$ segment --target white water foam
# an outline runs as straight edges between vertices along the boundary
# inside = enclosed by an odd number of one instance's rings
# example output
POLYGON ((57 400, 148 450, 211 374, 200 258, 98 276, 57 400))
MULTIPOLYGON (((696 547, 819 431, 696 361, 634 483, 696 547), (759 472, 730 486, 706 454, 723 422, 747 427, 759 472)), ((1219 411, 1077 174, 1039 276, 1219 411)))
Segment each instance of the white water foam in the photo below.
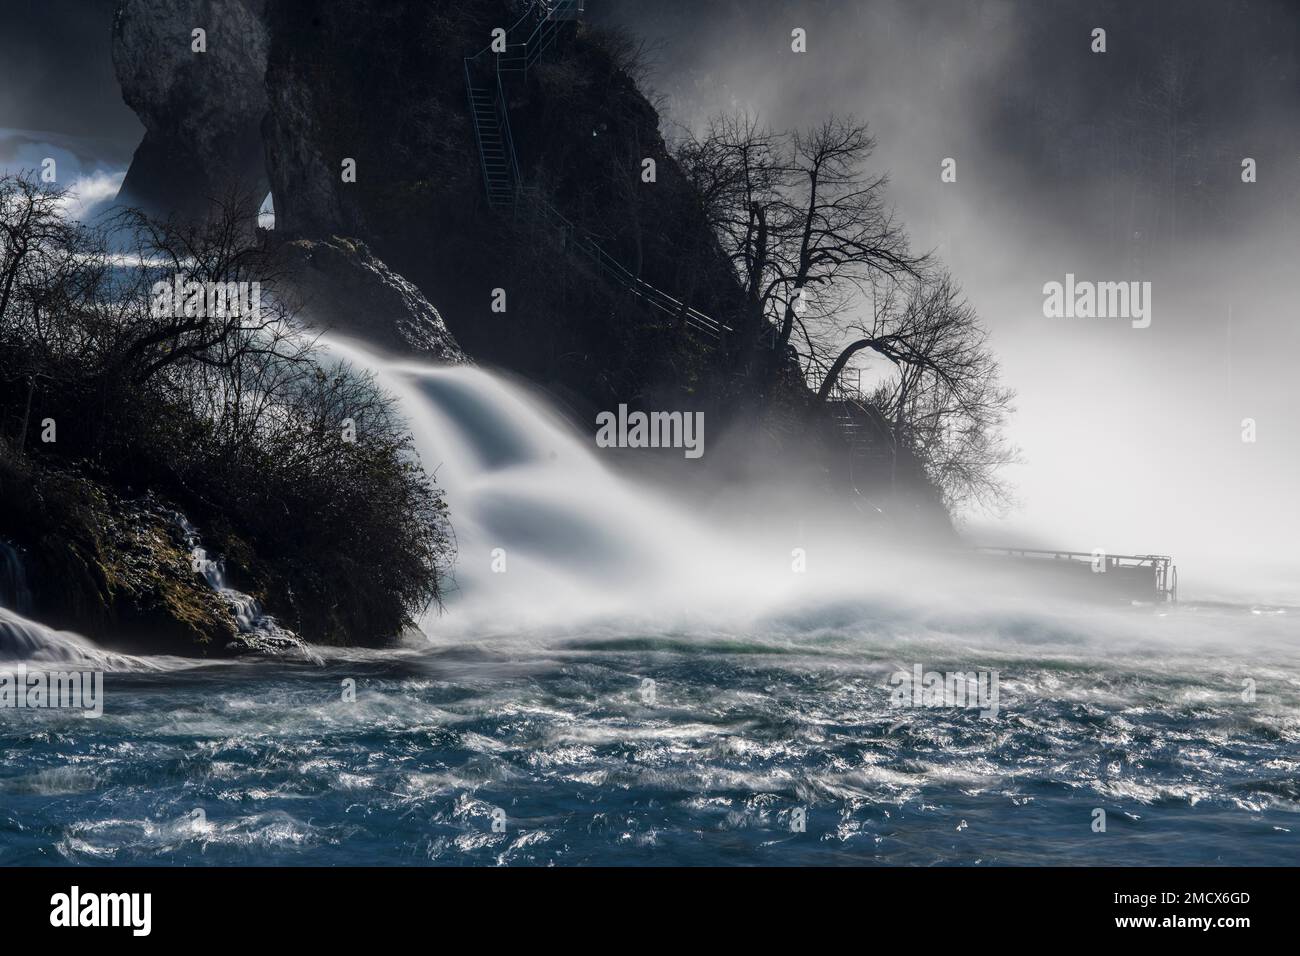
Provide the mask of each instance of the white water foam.
POLYGON ((638 609, 670 611, 679 604, 701 559, 716 558, 721 575, 738 554, 671 504, 611 473, 566 423, 519 388, 481 369, 385 361, 353 343, 331 339, 326 345, 333 354, 375 374, 381 386, 396 396, 410 427, 421 462, 445 493, 459 553, 449 614, 443 620, 426 622, 430 630, 493 629, 583 619, 638 609))
POLYGON ((150 671, 172 669, 181 663, 180 659, 165 657, 146 658, 112 652, 99 647, 86 638, 72 632, 55 630, 0 606, 0 669, 10 669, 10 663, 34 667, 53 665, 99 671, 150 671))
POLYGON ((210 557, 202 546, 199 533, 182 513, 175 512, 172 519, 181 531, 191 555, 195 570, 202 575, 207 583, 228 605, 240 634, 267 641, 272 645, 297 646, 299 642, 295 635, 280 626, 274 617, 265 611, 255 597, 228 585, 226 578, 223 559, 210 557))
MULTIPOLYGON (((455 583, 445 616, 428 615, 421 625, 431 640, 495 642, 574 636, 597 641, 641 634, 657 640, 719 646, 736 641, 776 646, 850 626, 899 641, 947 634, 991 649, 1008 639, 1057 642, 1105 653, 1138 645, 1211 647, 1235 642, 1236 624, 1226 632, 1218 618, 1201 621, 1192 605, 1175 612, 1059 608, 1042 600, 995 598, 976 581, 962 590, 951 567, 939 567, 934 558, 874 547, 866 529, 843 522, 818 538, 796 530, 796 515, 768 512, 747 526, 711 524, 703 515, 623 477, 601 462, 593 443, 525 390, 482 369, 386 360, 356 343, 330 338, 323 343, 331 355, 373 372, 381 386, 396 396, 423 465, 445 492, 458 548, 455 583), (792 553, 807 550, 807 573, 792 573, 792 553)), ((16 653, 81 654, 90 642, 22 620, 3 640, 16 653)), ((218 566, 203 565, 210 584, 230 602, 244 633, 275 629, 274 621, 248 596, 229 589, 218 566)), ((1280 645, 1293 626, 1279 619, 1277 627, 1250 629, 1269 644, 1280 645)))

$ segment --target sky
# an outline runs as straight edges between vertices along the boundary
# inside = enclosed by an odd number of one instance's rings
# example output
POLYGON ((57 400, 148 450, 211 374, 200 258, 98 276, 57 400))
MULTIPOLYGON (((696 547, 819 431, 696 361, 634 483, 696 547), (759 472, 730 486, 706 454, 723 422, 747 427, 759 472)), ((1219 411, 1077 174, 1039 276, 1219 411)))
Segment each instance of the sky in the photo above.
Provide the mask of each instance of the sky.
MULTIPOLYGON (((872 169, 889 174, 889 196, 917 248, 933 250, 953 272, 990 330, 1006 382, 1019 393, 1009 433, 1025 460, 1011 472, 1017 500, 1006 516, 968 515, 963 526, 972 540, 1174 555, 1186 588, 1206 594, 1267 594, 1300 589, 1300 510, 1294 502, 1300 463, 1300 381, 1290 367, 1297 352, 1297 300, 1288 284, 1300 256, 1300 8, 1291 0, 1192 0, 1134 3, 1117 0, 655 0, 587 0, 590 22, 621 26, 646 39, 665 126, 698 127, 711 113, 747 110, 777 128, 804 127, 834 112, 866 119, 878 142, 872 169), (1068 275, 1095 281, 1150 281, 1153 321, 1143 330, 1123 320, 1046 318, 1043 285, 1068 275), (808 52, 791 52, 790 32, 805 29, 808 52), (1256 160, 1257 182, 1240 182, 1244 157, 1256 160), (940 163, 956 160, 956 182, 940 182, 940 163), (1091 51, 1097 27, 1106 29, 1107 52, 1091 51), (1255 442, 1242 441, 1244 419, 1255 421, 1255 442)), ((0 169, 30 168, 53 156, 62 183, 74 186, 81 215, 114 192, 144 131, 116 89, 110 54, 113 0, 6 0, 0 11, 0 169)))
POLYGON ((92 213, 95 206, 113 198, 145 130, 122 100, 111 61, 112 0, 5 0, 0 6, 0 170, 40 169, 44 159, 54 158, 58 183, 73 190, 69 212, 81 218, 92 213))

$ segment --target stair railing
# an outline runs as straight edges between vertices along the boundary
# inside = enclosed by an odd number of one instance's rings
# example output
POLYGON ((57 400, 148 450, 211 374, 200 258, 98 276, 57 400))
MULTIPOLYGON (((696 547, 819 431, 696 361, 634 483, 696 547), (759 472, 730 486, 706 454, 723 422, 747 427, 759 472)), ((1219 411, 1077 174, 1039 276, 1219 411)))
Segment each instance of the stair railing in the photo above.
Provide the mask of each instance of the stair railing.
MULTIPOLYGON (((693 308, 635 275, 601 248, 599 244, 565 217, 535 189, 524 189, 512 135, 502 72, 526 72, 553 43, 562 22, 577 19, 585 10, 585 0, 535 0, 506 32, 507 40, 505 52, 493 53, 491 44, 464 60, 467 93, 489 206, 496 205, 474 95, 473 69, 481 57, 492 54, 495 83, 478 87, 479 92, 491 91, 511 183, 511 200, 516 206, 521 196, 560 232, 564 249, 576 249, 592 261, 598 272, 642 298, 645 302, 720 343, 735 331, 728 326, 693 308), (509 37, 534 18, 536 22, 524 41, 510 43, 509 37)), ((773 349, 776 339, 775 328, 768 328, 761 339, 773 349)))
POLYGON ((496 73, 496 90, 494 103, 499 121, 503 142, 503 147, 509 163, 508 169, 512 179, 512 201, 517 201, 522 184, 517 158, 510 126, 507 103, 501 79, 500 71, 496 73))
POLYGON ((631 291, 659 310, 676 317, 684 314, 687 324, 715 340, 732 331, 729 327, 694 308, 687 307, 683 302, 635 275, 601 247, 593 238, 571 222, 561 213, 535 188, 521 189, 521 195, 561 234, 563 248, 579 251, 592 261, 598 273, 631 291))
POLYGON ((486 55, 495 56, 495 66, 498 71, 526 73, 555 39, 561 23, 577 19, 585 10, 585 0, 533 0, 518 20, 507 29, 505 49, 499 53, 492 50, 492 43, 466 60, 475 61, 486 55), (518 34, 530 21, 536 21, 525 39, 512 42, 510 38, 518 34))
POLYGON ((475 138, 480 158, 480 164, 485 189, 489 194, 490 200, 490 182, 483 140, 483 136, 474 99, 474 88, 469 67, 470 59, 466 57, 464 65, 466 84, 467 99, 471 117, 474 126, 475 138))

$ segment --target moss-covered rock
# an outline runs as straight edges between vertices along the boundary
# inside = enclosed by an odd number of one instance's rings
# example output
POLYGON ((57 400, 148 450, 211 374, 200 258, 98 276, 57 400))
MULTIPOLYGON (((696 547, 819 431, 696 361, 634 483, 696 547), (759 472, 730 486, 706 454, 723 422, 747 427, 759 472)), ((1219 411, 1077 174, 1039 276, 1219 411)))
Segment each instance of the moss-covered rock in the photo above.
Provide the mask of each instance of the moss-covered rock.
POLYGON ((46 467, 0 453, 0 536, 17 546, 24 556, 35 617, 52 627, 76 631, 107 646, 127 651, 205 656, 225 653, 239 632, 229 607, 192 568, 191 556, 174 518, 176 510, 151 495, 124 498, 83 473, 46 467))

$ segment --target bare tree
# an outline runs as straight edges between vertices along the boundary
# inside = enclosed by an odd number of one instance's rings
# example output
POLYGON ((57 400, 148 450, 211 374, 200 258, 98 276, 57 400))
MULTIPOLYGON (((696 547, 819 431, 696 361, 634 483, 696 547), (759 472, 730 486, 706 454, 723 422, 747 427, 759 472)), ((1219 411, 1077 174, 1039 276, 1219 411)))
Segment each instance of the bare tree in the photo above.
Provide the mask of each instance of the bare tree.
POLYGON ((819 402, 831 396, 845 368, 858 356, 868 352, 887 363, 870 401, 891 427, 894 442, 910 448, 950 507, 968 502, 994 508, 1008 496, 999 469, 1017 459, 1017 452, 1002 440, 1001 431, 1014 399, 1014 392, 1000 385, 998 362, 987 344, 987 335, 976 313, 951 277, 941 272, 934 275, 912 277, 902 287, 891 282, 878 283, 868 316, 846 326, 851 339, 838 350, 818 390, 819 402))
POLYGON ((33 174, 0 176, 0 342, 21 338, 26 341, 34 340, 52 348, 56 344, 48 339, 57 328, 48 320, 58 307, 78 298, 87 285, 83 262, 92 249, 86 233, 64 217, 62 211, 67 192, 39 184, 33 174))
POLYGON ((906 236, 883 200, 886 176, 867 177, 862 168, 876 146, 865 125, 832 117, 819 127, 794 136, 793 188, 786 191, 786 213, 782 237, 783 269, 773 278, 782 312, 775 345, 782 350, 790 340, 799 306, 810 290, 858 287, 882 276, 892 279, 918 275, 925 258, 909 253, 906 236))
POLYGON ((260 567, 282 580, 305 634, 315 639, 390 634, 440 600, 454 546, 442 496, 420 465, 395 400, 378 386, 373 375, 330 360, 298 326, 293 308, 276 296, 277 256, 255 229, 252 199, 232 193, 211 203, 211 214, 199 223, 159 222, 132 210, 117 217, 111 251, 108 232, 64 219, 62 194, 28 176, 0 176, 0 422, 19 422, 13 442, 0 441, 0 458, 16 452, 35 462, 94 463, 94 478, 128 489, 156 488, 213 516, 264 560, 260 567), (59 422, 58 443, 26 443, 29 416, 59 422), (180 294, 161 307, 160 294, 180 280, 180 294), (266 285, 254 309, 251 284, 266 285))
POLYGON ((701 137, 688 136, 675 152, 687 176, 700 192, 706 221, 715 229, 745 294, 740 321, 739 354, 751 356, 775 303, 770 279, 777 263, 769 213, 779 206, 786 168, 781 137, 759 126, 753 116, 715 116, 701 137))
POLYGON ((888 424, 892 445, 910 448, 950 504, 974 499, 992 505, 1006 495, 997 468, 1016 457, 999 437, 1013 394, 998 384, 998 368, 976 314, 949 276, 935 271, 928 256, 914 253, 885 199, 886 177, 865 171, 875 143, 864 124, 839 116, 795 134, 772 133, 747 116, 715 118, 700 137, 686 136, 675 152, 700 198, 706 220, 717 233, 745 293, 736 358, 760 382, 771 381, 795 354, 808 378, 819 379, 818 403, 838 391, 842 372, 866 353, 885 362, 886 372, 869 397, 857 396, 872 408, 868 414, 888 424))
POLYGON ((86 310, 104 284, 107 271, 103 238, 64 217, 67 192, 39 183, 33 172, 0 176, 0 390, 18 389, 22 411, 14 416, 13 446, 20 454, 24 447, 34 399, 40 389, 60 388, 69 378, 69 367, 82 364, 94 345, 85 326, 64 320, 67 314, 86 310))
POLYGON ((711 221, 719 235, 746 293, 738 355, 761 375, 770 378, 783 361, 810 296, 818 297, 823 319, 831 318, 830 303, 840 310, 851 306, 854 290, 876 277, 917 275, 926 260, 909 252, 906 236, 883 199, 887 177, 867 175, 865 165, 876 145, 865 124, 834 116, 815 128, 792 134, 770 132, 747 116, 715 118, 702 137, 687 139, 677 152, 679 161, 708 198, 711 221), (772 361, 752 362, 763 340, 771 346, 772 361))
POLYGON ((118 341, 109 365, 110 374, 129 368, 133 382, 139 385, 167 367, 185 362, 230 370, 248 355, 271 352, 285 356, 281 346, 292 338, 293 312, 271 294, 281 273, 272 250, 263 244, 256 228, 255 203, 249 195, 233 191, 212 200, 208 216, 195 220, 155 220, 133 209, 121 212, 114 225, 129 232, 134 238, 135 280, 141 293, 127 300, 136 313, 118 327, 131 330, 118 341), (178 301, 170 312, 151 308, 155 298, 145 291, 156 282, 176 278, 203 286, 225 286, 230 283, 256 283, 263 294, 256 309, 184 308, 178 301))

